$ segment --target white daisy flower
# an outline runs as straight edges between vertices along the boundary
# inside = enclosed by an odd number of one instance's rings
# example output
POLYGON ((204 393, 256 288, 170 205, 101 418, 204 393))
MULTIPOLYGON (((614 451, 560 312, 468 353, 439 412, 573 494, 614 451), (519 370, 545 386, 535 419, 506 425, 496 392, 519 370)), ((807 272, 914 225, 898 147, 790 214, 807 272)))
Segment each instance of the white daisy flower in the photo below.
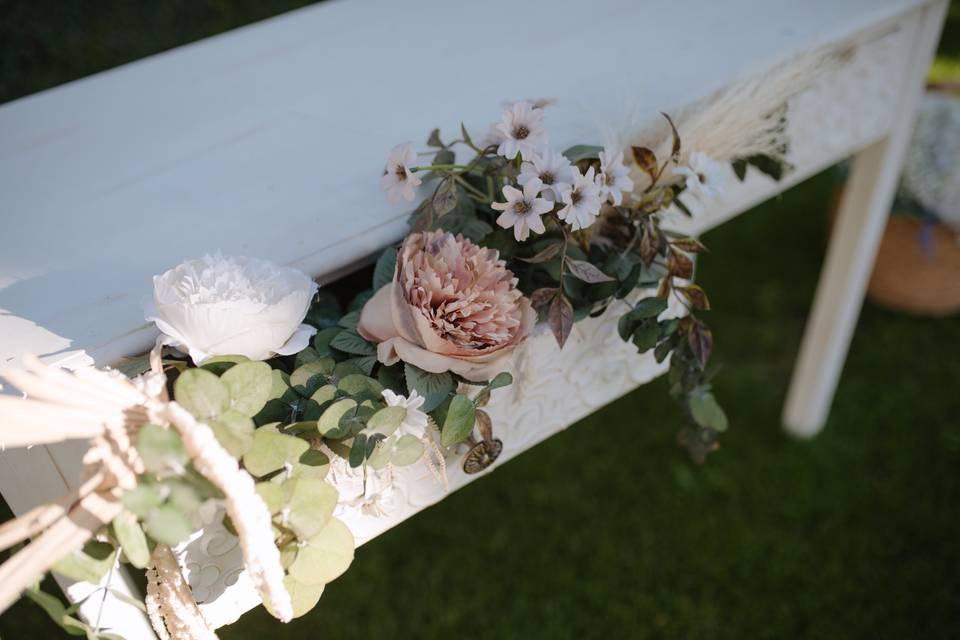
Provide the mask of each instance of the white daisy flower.
POLYGON ((544 110, 535 108, 530 102, 516 102, 504 110, 501 122, 496 126, 503 138, 497 150, 498 154, 510 159, 516 158, 518 152, 525 156, 529 156, 535 153, 537 146, 546 144, 547 138, 542 122, 544 110))
POLYGON ((601 207, 600 189, 595 178, 595 171, 593 167, 589 168, 585 175, 581 175, 578 168, 573 167, 574 177, 571 186, 564 188, 561 200, 565 205, 558 213, 559 218, 570 224, 573 230, 583 229, 590 226, 599 214, 601 207))
POLYGON ((539 179, 543 185, 543 198, 549 201, 560 201, 564 187, 568 187, 572 184, 573 176, 573 168, 570 162, 562 153, 545 151, 543 154, 534 154, 530 156, 530 161, 524 161, 521 166, 521 171, 518 177, 518 183, 522 186, 535 179, 539 179))
POLYGON ((541 216, 553 209, 553 203, 537 196, 544 187, 539 179, 534 178, 525 184, 522 191, 510 185, 504 186, 503 195, 508 201, 504 203, 497 202, 491 203, 492 208, 502 212, 496 221, 499 226, 506 229, 513 227, 516 240, 523 241, 527 239, 531 230, 535 233, 542 234, 545 230, 541 216))
POLYGON ((713 159, 703 152, 692 152, 689 157, 687 164, 674 167, 673 172, 685 178, 686 190, 694 196, 706 199, 718 196, 725 188, 729 175, 725 165, 713 159))
POLYGON ((633 181, 628 177, 629 171, 623 161, 624 154, 621 150, 615 153, 612 149, 608 148, 599 153, 601 167, 598 179, 601 200, 607 201, 618 206, 622 203, 622 192, 631 192, 634 187, 633 181))
POLYGON ((387 406, 398 406, 406 408, 406 414, 396 432, 401 435, 412 435, 421 439, 425 434, 428 423, 428 415, 419 408, 426 402, 424 397, 420 396, 416 390, 411 391, 407 398, 388 389, 381 391, 387 406))
POLYGON ((386 167, 380 181, 381 188, 388 192, 388 199, 391 204, 397 204, 402 199, 412 202, 415 198, 414 188, 421 184, 421 179, 411 172, 409 167, 414 165, 416 161, 416 153, 410 144, 395 146, 389 156, 386 167))

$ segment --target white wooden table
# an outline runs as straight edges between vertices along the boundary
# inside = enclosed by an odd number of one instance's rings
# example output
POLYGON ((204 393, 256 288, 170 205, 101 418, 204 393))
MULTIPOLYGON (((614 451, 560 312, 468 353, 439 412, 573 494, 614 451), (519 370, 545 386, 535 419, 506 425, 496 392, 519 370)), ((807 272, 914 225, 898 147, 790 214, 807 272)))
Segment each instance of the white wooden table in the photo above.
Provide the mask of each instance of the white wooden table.
MULTIPOLYGON (((396 142, 421 140, 434 125, 453 134, 462 119, 472 131, 484 131, 506 99, 547 96, 559 100, 546 116, 555 147, 600 139, 598 130, 685 106, 733 82, 815 50, 834 46, 847 60, 792 102, 789 119, 796 170, 779 184, 752 173, 704 216, 684 224, 693 233, 702 232, 845 157, 855 156, 854 168, 828 252, 784 414, 785 427, 797 436, 813 436, 825 422, 900 169, 917 100, 943 20, 946 0, 596 0, 579 3, 496 0, 481 5, 434 0, 348 2, 339 0, 281 16, 0 106, 0 366, 14 366, 27 350, 66 367, 92 358, 102 365, 150 347, 155 331, 142 320, 141 301, 150 294, 151 276, 186 258, 215 250, 271 258, 329 281, 404 234, 407 211, 389 206, 376 184, 386 153, 396 142)), ((613 339, 609 318, 580 325, 571 346, 558 355, 539 337, 521 355, 542 371, 497 401, 506 459, 663 371, 613 339), (571 362, 601 357, 614 365, 592 385, 574 384, 566 375, 571 362)), ((80 445, 0 452, 0 491, 16 513, 60 494, 77 480, 80 445)), ((378 523, 350 522, 362 542, 443 496, 416 478, 406 478, 403 509, 378 523)), ((123 628, 130 638, 150 637, 149 628, 128 608, 112 600, 104 622, 123 628)), ((232 589, 233 610, 207 613, 223 623, 256 602, 232 589)), ((70 597, 83 596, 92 586, 74 585, 70 597)), ((454 475, 453 488, 470 479, 454 475)))

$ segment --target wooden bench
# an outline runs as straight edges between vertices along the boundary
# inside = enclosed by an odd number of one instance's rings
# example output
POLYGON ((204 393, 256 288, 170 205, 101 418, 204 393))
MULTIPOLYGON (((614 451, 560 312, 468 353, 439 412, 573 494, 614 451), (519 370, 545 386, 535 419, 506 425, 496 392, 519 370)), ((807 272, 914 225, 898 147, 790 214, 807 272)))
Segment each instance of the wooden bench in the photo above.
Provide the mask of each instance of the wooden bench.
MULTIPOLYGON (((91 359, 102 366, 150 347, 155 330, 142 319, 141 302, 150 293, 151 276, 188 257, 214 251, 263 257, 315 274, 323 284, 353 269, 404 234, 407 211, 389 206, 376 184, 387 151, 398 142, 419 138, 431 128, 485 130, 505 99, 556 97, 547 117, 555 146, 598 139, 600 128, 681 108, 723 87, 813 51, 834 50, 843 58, 789 105, 794 170, 779 184, 753 172, 704 215, 678 225, 699 234, 842 159, 854 155, 853 170, 830 245, 783 416, 789 432, 810 437, 822 427, 838 380, 908 141, 912 118, 945 12, 946 0, 651 0, 643 2, 600 0, 562 7, 546 0, 520 3, 498 0, 479 6, 424 0, 415 2, 331 2, 297 11, 0 106, 0 366, 14 366, 27 350, 65 367, 91 359)), ((517 385, 499 392, 491 406, 506 460, 664 370, 617 339, 608 317, 578 323, 567 349, 558 353, 547 334, 533 339, 521 354, 517 385)), ((207 616, 218 625, 228 623, 259 601, 245 583, 229 535, 213 526, 187 547, 183 558, 207 616)), ((61 494, 78 479, 80 444, 0 452, 0 490, 15 514, 61 494)), ((400 477, 402 508, 385 519, 358 518, 349 523, 361 544, 446 494, 422 468, 400 477)), ((102 622, 133 638, 153 636, 139 612, 110 596, 102 622)), ((93 585, 67 585, 71 599, 83 598, 93 585)), ((451 490, 475 477, 451 470, 451 490)))

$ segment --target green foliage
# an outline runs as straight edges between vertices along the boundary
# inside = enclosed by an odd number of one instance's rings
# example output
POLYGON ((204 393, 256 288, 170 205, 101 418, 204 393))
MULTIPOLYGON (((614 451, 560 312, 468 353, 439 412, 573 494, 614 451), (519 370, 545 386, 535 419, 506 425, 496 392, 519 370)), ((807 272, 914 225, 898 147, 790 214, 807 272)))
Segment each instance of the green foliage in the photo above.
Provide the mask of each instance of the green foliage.
POLYGON ((113 519, 112 528, 114 533, 126 559, 134 566, 139 569, 144 569, 149 562, 150 556, 149 545, 145 534, 135 515, 129 511, 124 510, 113 519))
POLYGON ((295 463, 309 448, 308 443, 300 438, 267 430, 262 428, 255 431, 250 449, 242 456, 244 466, 253 476, 262 477, 281 469, 286 465, 295 463))
POLYGON ((139 430, 136 437, 137 449, 144 463, 146 471, 153 473, 181 469, 187 464, 189 458, 180 438, 175 430, 148 423, 143 425, 139 430))
POLYGON ((75 581, 88 582, 96 584, 112 567, 116 558, 116 549, 109 543, 91 540, 80 549, 64 556, 53 564, 52 570, 75 581))
POLYGON ((354 539, 349 529, 338 519, 330 519, 326 526, 303 544, 297 551, 295 559, 289 568, 289 574, 295 580, 306 585, 320 585, 328 583, 340 576, 349 566, 353 559, 354 551, 354 539))
POLYGON ((466 439, 470 434, 476 422, 475 405, 466 395, 458 394, 452 398, 444 409, 440 424, 441 428, 441 445, 446 446, 451 446, 466 439))
POLYGON ((433 373, 427 372, 413 365, 406 363, 404 368, 406 384, 409 391, 417 391, 425 400, 422 410, 426 412, 430 412, 444 402, 454 390, 454 381, 452 376, 449 372, 439 373, 433 373))

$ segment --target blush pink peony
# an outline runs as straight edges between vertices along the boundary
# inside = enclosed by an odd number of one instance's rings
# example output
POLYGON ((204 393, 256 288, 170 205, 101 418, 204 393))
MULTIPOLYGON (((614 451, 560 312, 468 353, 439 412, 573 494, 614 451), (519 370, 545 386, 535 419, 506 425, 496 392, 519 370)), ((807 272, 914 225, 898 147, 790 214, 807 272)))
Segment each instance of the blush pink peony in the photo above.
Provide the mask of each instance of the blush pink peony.
POLYGON ((487 380, 510 367, 512 350, 529 336, 536 322, 536 315, 529 302, 516 287, 517 280, 500 259, 497 251, 480 247, 461 237, 440 230, 410 234, 403 243, 398 254, 393 281, 379 290, 363 308, 357 329, 365 339, 378 343, 378 360, 388 366, 401 360, 433 373, 451 371, 473 381, 487 380))

